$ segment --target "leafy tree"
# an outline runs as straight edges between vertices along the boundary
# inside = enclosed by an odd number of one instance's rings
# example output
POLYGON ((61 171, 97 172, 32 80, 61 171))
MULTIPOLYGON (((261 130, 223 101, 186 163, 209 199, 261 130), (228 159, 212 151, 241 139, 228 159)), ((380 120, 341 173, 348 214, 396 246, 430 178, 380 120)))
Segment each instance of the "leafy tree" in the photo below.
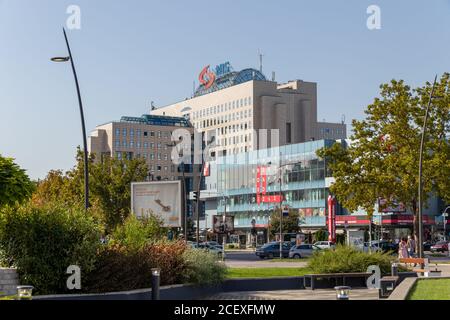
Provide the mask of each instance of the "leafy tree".
MULTIPOLYGON (((282 225, 282 234, 291 233, 295 233, 299 231, 299 214, 297 210, 290 209, 287 217, 283 216, 281 223, 282 225)), ((276 209, 271 215, 270 226, 270 232, 273 237, 280 232, 280 209, 276 209)))
MULTIPOLYGON (((367 107, 365 120, 353 120, 352 124, 354 131, 351 137, 352 142, 347 148, 341 143, 336 143, 331 148, 318 150, 318 155, 327 159, 327 164, 336 181, 329 189, 344 207, 353 212, 362 207, 371 217, 375 211, 374 205, 378 198, 386 199, 389 206, 401 203, 417 214, 419 155, 420 141, 425 110, 433 85, 427 82, 423 87, 412 89, 402 81, 393 80, 388 84, 381 85, 380 97, 375 98, 374 102, 367 107)), ((446 137, 450 130, 450 74, 445 73, 437 83, 427 125, 423 163, 423 181, 424 199, 432 192, 450 203, 450 194, 447 189, 450 184, 450 145, 446 137)))
POLYGON ((5 158, 0 155, 0 207, 6 205, 12 205, 18 202, 22 202, 26 199, 30 197, 35 187, 33 183, 29 178, 24 169, 22 169, 16 164, 12 158, 5 158))
MULTIPOLYGON (((148 167, 143 159, 121 160, 109 157, 103 157, 97 162, 94 155, 89 156, 89 197, 90 203, 93 208, 92 212, 100 215, 106 227, 106 231, 109 233, 118 225, 123 223, 130 213, 131 207, 131 182, 139 182, 144 181, 148 173, 148 167)), ((48 203, 55 202, 69 206, 82 206, 84 202, 84 161, 83 154, 79 149, 76 158, 77 162, 76 166, 64 174, 60 171, 50 171, 44 180, 39 182, 37 189, 33 196, 33 203, 43 205, 48 203)))

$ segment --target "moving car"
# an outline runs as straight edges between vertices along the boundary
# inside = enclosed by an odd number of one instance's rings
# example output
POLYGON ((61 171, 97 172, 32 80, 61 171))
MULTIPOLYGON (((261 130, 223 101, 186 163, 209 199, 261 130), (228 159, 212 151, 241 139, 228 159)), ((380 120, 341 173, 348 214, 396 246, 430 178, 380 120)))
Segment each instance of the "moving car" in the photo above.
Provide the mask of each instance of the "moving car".
POLYGON ((365 242, 363 245, 359 245, 358 248, 364 252, 369 252, 369 246, 371 249, 372 252, 382 251, 382 249, 379 245, 379 243, 372 243, 371 246, 368 244, 370 244, 369 242, 365 242))
POLYGON ((329 241, 318 241, 313 244, 321 249, 335 249, 335 244, 333 242, 329 241))
POLYGON ((443 252, 448 251, 448 246, 449 246, 447 241, 438 241, 438 242, 430 247, 430 251, 434 253, 435 252, 443 252))
POLYGON ((289 258, 293 258, 298 259, 305 257, 311 257, 314 252, 318 250, 323 250, 318 247, 312 244, 303 244, 295 246, 294 246, 290 248, 289 254, 289 258))
MULTIPOLYGON (((278 242, 270 242, 256 249, 255 253, 260 259, 269 258, 280 257, 280 243, 278 242)), ((286 243, 286 242, 282 244, 282 257, 285 258, 289 257, 289 253, 290 245, 290 244, 286 243)))

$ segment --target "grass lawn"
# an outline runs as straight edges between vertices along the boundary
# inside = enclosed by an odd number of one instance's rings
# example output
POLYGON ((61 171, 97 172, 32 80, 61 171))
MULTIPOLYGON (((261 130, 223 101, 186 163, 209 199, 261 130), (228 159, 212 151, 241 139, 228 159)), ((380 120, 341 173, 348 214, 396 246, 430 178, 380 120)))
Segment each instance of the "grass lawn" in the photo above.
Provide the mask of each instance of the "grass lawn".
POLYGON ((287 268, 227 268, 227 278, 244 278, 265 277, 290 276, 300 276, 312 272, 307 268, 292 268, 287 268))
POLYGON ((407 300, 450 300, 450 279, 429 279, 425 280, 418 280, 415 285, 412 289, 407 298, 407 300))

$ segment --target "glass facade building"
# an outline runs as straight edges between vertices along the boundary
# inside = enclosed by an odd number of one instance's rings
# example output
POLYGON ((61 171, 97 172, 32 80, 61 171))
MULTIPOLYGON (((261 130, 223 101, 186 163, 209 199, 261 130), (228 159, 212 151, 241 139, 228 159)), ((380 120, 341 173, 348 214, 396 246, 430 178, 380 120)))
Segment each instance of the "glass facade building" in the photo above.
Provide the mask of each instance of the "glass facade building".
POLYGON ((226 211, 226 215, 234 215, 235 219, 234 223, 236 229, 252 227, 251 222, 256 220, 256 227, 267 227, 271 213, 280 206, 280 193, 282 197, 281 206, 287 206, 291 209, 299 210, 300 216, 300 224, 324 226, 326 221, 325 215, 326 201, 328 194, 326 178, 330 176, 324 159, 320 159, 316 154, 317 150, 324 147, 330 147, 336 140, 319 140, 302 143, 288 145, 267 149, 257 150, 245 153, 217 158, 217 189, 218 195, 217 214, 222 215, 226 211))

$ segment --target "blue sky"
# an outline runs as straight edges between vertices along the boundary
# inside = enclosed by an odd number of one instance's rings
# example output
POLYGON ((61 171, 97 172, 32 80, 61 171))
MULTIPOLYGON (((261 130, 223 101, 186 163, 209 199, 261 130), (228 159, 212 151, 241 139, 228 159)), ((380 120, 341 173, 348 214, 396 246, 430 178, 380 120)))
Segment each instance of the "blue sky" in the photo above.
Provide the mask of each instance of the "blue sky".
POLYGON ((0 0, 0 154, 14 157, 33 179, 43 178, 50 169, 68 169, 74 166, 75 147, 82 144, 81 131, 76 93, 69 64, 53 64, 48 59, 54 55, 67 55, 62 30, 68 17, 66 10, 69 5, 79 5, 81 9, 81 30, 68 31, 81 86, 88 133, 99 124, 118 119, 123 115, 138 116, 148 112, 151 100, 159 107, 191 96, 193 83, 202 67, 230 61, 236 70, 248 67, 258 67, 258 49, 264 53, 264 72, 268 78, 274 70, 278 82, 299 79, 318 82, 318 98, 319 120, 338 122, 344 113, 348 123, 354 118, 362 119, 364 109, 378 93, 379 85, 393 78, 402 79, 415 86, 431 81, 436 73, 450 72, 450 0, 417 1, 413 0, 277 1, 191 1, 173 0, 169 1, 41 0, 0 0), (381 10, 381 30, 369 30, 366 25, 368 5, 377 4, 381 10))

